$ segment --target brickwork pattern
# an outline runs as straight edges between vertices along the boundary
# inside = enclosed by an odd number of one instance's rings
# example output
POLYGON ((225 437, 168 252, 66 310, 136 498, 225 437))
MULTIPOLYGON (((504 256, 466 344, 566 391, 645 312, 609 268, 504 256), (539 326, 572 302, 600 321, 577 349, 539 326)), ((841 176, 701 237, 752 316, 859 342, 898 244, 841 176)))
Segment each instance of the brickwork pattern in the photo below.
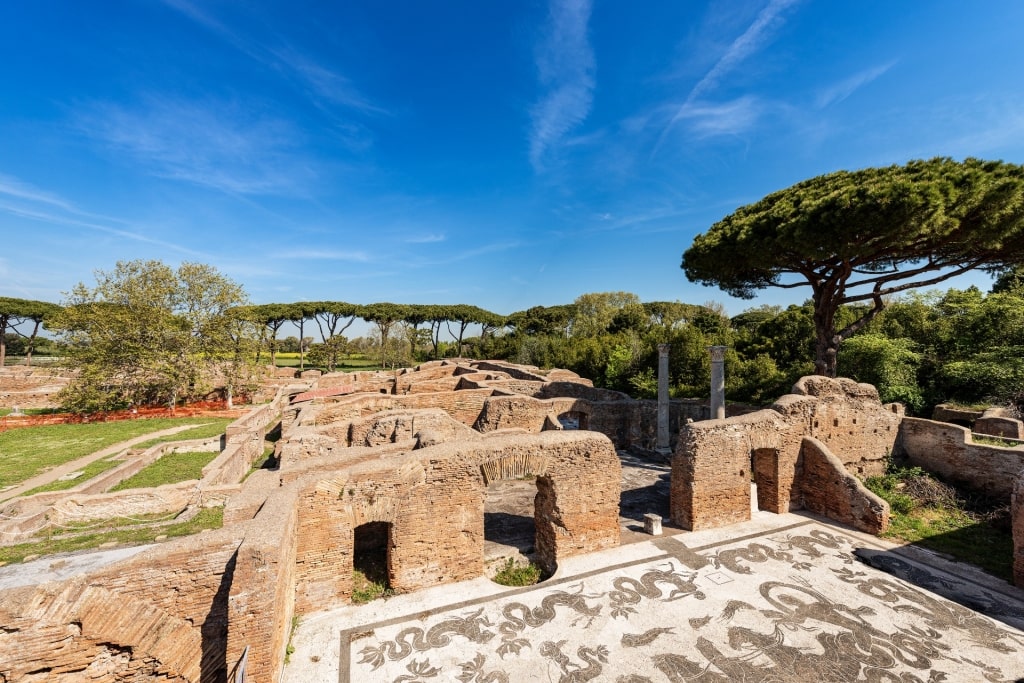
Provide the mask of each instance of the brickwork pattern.
MULTIPOLYGON (((893 451, 903 413, 901 405, 881 405, 875 388, 846 379, 832 379, 816 376, 803 378, 794 386, 793 393, 782 397, 769 409, 718 420, 710 420, 684 425, 673 459, 670 507, 672 519, 685 528, 693 530, 723 526, 750 518, 751 469, 757 486, 759 508, 779 513, 804 507, 808 490, 818 505, 820 499, 814 487, 805 480, 801 453, 803 437, 813 437, 822 443, 851 475, 869 476, 883 473, 887 455, 893 451)), ((822 504, 820 508, 835 511, 853 503, 848 501, 842 505, 822 504)), ((831 487, 830 491, 848 497, 855 494, 848 489, 831 487)))
POLYGON ((916 418, 906 418, 900 426, 900 449, 910 463, 938 474, 941 478, 961 484, 990 496, 1009 501, 1018 474, 1024 467, 1024 445, 1009 448, 991 445, 973 443, 970 430, 957 425, 916 418))

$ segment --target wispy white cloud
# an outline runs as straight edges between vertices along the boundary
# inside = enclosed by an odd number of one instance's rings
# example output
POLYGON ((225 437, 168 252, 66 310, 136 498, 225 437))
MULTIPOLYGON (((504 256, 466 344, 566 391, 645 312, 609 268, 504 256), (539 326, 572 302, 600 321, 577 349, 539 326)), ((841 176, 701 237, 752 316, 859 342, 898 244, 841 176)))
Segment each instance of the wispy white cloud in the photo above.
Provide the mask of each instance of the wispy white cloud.
MULTIPOLYGON (((701 110, 707 111, 706 107, 695 106, 701 97, 716 89, 725 78, 747 59, 761 50, 773 39, 776 30, 783 22, 783 15, 785 11, 800 0, 770 0, 767 6, 762 9, 754 20, 739 37, 732 41, 718 60, 693 87, 668 123, 663 129, 652 154, 656 154, 671 129, 682 119, 692 119, 698 122, 703 122, 705 133, 713 131, 716 127, 710 124, 705 117, 700 115, 701 110)), ((743 106, 733 109, 733 114, 741 114, 746 121, 751 113, 749 99, 743 106)))
POLYGON ((57 194, 8 175, 0 174, 0 194, 9 198, 5 200, 0 199, 0 213, 53 225, 92 230, 125 239, 157 246, 192 256, 205 256, 201 253, 178 244, 153 238, 130 229, 132 224, 126 220, 101 215, 82 209, 73 202, 57 194))
POLYGON ((520 247, 522 243, 518 241, 509 241, 476 246, 465 250, 449 252, 439 259, 426 259, 422 260, 412 259, 409 264, 417 267, 449 265, 458 262, 506 251, 520 247))
POLYGON ((292 47, 288 46, 272 50, 271 54, 281 63, 285 65, 309 87, 313 94, 332 103, 358 110, 380 114, 389 113, 374 104, 354 86, 350 79, 333 71, 292 47))
POLYGON ((595 84, 595 57, 587 35, 591 6, 590 0, 551 0, 548 23, 544 30, 544 36, 537 49, 536 60, 539 81, 545 92, 541 98, 531 109, 531 127, 529 139, 529 159, 535 171, 543 171, 550 157, 568 134, 586 119, 590 112, 595 84))
POLYGON ((315 178, 314 164, 294 151, 301 142, 300 134, 286 121, 253 114, 230 102, 201 103, 162 97, 149 97, 132 107, 108 103, 93 103, 79 106, 76 111, 77 126, 81 132, 103 144, 113 153, 126 155, 153 175, 184 181, 236 194, 277 194, 302 192, 315 178))
POLYGON ((423 244, 444 242, 447 238, 445 234, 441 233, 432 233, 428 234, 418 235, 406 238, 405 242, 411 244, 423 244))
MULTIPOLYGON (((217 35, 248 57, 279 74, 289 81, 301 83, 306 93, 317 106, 326 109, 326 105, 336 105, 366 113, 385 114, 386 110, 374 104, 347 78, 279 39, 277 45, 266 47, 230 27, 188 0, 162 0, 165 4, 217 35)), ((352 134, 343 125, 338 132, 352 134)), ((359 139, 363 139, 367 136, 362 130, 359 139)))
POLYGON ((882 76, 894 65, 894 61, 882 65, 863 70, 826 88, 819 93, 816 99, 816 103, 819 108, 823 108, 835 103, 842 102, 858 89, 882 76))
POLYGON ((43 211, 0 201, 0 212, 26 219, 56 225, 87 229, 138 242, 144 243, 196 257, 209 258, 206 254, 201 253, 178 244, 153 238, 139 233, 112 227, 108 225, 57 215, 43 211))
POLYGON ((288 259, 319 260, 329 260, 359 262, 366 262, 370 261, 369 255, 361 251, 352 251, 321 249, 297 249, 274 253, 276 257, 288 259))
POLYGON ((41 203, 69 211, 77 210, 68 202, 55 194, 43 190, 7 175, 0 174, 0 194, 31 202, 41 203))
POLYGON ((757 98, 750 96, 744 96, 728 102, 712 104, 687 104, 675 114, 673 121, 685 120, 689 122, 689 131, 693 137, 702 138, 740 134, 752 128, 763 112, 763 108, 757 98))
POLYGON ((754 21, 739 37, 734 40, 714 65, 693 88, 685 101, 690 104, 706 92, 715 88, 725 76, 750 56, 761 50, 772 39, 774 29, 782 23, 781 13, 800 0, 770 0, 769 4, 760 12, 754 21))

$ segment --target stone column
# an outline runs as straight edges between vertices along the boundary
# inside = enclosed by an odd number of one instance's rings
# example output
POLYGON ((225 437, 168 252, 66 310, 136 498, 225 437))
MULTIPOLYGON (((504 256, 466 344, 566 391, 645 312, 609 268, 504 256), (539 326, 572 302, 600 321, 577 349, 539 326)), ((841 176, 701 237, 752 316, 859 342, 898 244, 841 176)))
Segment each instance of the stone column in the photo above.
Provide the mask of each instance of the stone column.
POLYGON ((670 427, 669 382, 669 356, 670 344, 658 344, 659 361, 658 366, 658 394, 657 417, 657 433, 656 450, 663 453, 671 452, 670 427))
POLYGON ((711 357, 711 379, 710 402, 710 419, 725 419, 724 374, 724 365, 726 346, 710 346, 709 349, 711 357))

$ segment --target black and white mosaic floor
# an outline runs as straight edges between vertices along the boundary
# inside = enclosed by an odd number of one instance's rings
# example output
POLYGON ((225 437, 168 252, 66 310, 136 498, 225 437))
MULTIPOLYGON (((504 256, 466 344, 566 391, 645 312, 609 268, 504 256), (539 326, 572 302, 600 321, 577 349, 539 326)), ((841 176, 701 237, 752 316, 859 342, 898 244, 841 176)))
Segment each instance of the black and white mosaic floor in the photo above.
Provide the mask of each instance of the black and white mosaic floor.
POLYGON ((1021 592, 998 582, 984 584, 884 548, 871 540, 804 516, 773 516, 768 528, 731 526, 729 537, 682 534, 573 560, 544 584, 526 589, 490 589, 479 581, 447 587, 447 593, 433 592, 421 603, 409 602, 403 615, 392 612, 399 604, 319 614, 299 630, 286 680, 488 683, 530 681, 574 682, 879 681, 1016 681, 1024 678, 1024 607, 1021 592), (446 593, 449 604, 437 603, 446 593))

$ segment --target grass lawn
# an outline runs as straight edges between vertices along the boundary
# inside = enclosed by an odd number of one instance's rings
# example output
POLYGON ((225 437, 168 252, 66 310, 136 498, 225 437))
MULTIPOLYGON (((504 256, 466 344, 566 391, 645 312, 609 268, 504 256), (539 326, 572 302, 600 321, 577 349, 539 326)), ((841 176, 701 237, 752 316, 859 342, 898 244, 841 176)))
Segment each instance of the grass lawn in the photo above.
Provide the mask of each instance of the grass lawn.
POLYGON ((867 487, 890 503, 891 513, 889 530, 881 537, 891 540, 900 541, 950 555, 960 561, 971 563, 1004 580, 1012 581, 1013 542, 1008 519, 1008 508, 963 492, 932 477, 919 468, 894 468, 882 477, 872 477, 865 481, 867 487))
POLYGON ((217 507, 203 509, 189 521, 161 526, 138 526, 138 519, 120 519, 93 522, 96 532, 72 535, 42 532, 47 536, 37 541, 0 548, 0 564, 20 562, 26 557, 32 555, 44 555, 96 548, 107 542, 116 542, 122 545, 136 545, 154 542, 157 536, 177 537, 191 535, 206 529, 217 529, 223 525, 223 508, 217 507))
MULTIPOLYGON (((26 415, 38 415, 53 414, 59 412, 59 410, 55 408, 23 408, 20 412, 26 415)), ((0 408, 0 417, 8 415, 13 412, 13 408, 0 408)))
POLYGON ((32 495, 37 493, 67 490, 85 482, 114 467, 123 462, 113 457, 110 457, 95 461, 82 468, 83 475, 73 479, 59 479, 42 486, 32 489, 24 494, 26 496, 32 495))
MULTIPOLYGON (((335 371, 342 372, 347 372, 378 369, 380 368, 379 359, 365 358, 358 354, 353 354, 353 356, 342 360, 336 365, 335 371)), ((276 366, 281 367, 298 368, 300 364, 299 353, 278 353, 276 356, 276 366)), ((326 370, 326 368, 314 366, 307 360, 305 364, 305 369, 317 369, 326 370)))
POLYGON ((4 463, 0 470, 0 488, 18 484, 48 469, 90 454, 109 446, 129 439, 176 426, 206 424, 222 418, 197 417, 181 418, 162 418, 80 424, 54 425, 14 429, 0 433, 0 459, 4 463))
POLYGON ((204 418, 204 422, 209 424, 203 424, 188 430, 184 430, 176 434, 159 437, 137 444, 134 448, 147 448, 154 445, 175 441, 181 441, 216 437, 224 434, 227 425, 234 421, 235 418, 204 418))
POLYGON ((202 469, 220 454, 216 452, 186 452, 184 453, 169 453, 132 476, 113 487, 110 491, 117 491, 138 488, 146 488, 185 481, 201 479, 202 469))

